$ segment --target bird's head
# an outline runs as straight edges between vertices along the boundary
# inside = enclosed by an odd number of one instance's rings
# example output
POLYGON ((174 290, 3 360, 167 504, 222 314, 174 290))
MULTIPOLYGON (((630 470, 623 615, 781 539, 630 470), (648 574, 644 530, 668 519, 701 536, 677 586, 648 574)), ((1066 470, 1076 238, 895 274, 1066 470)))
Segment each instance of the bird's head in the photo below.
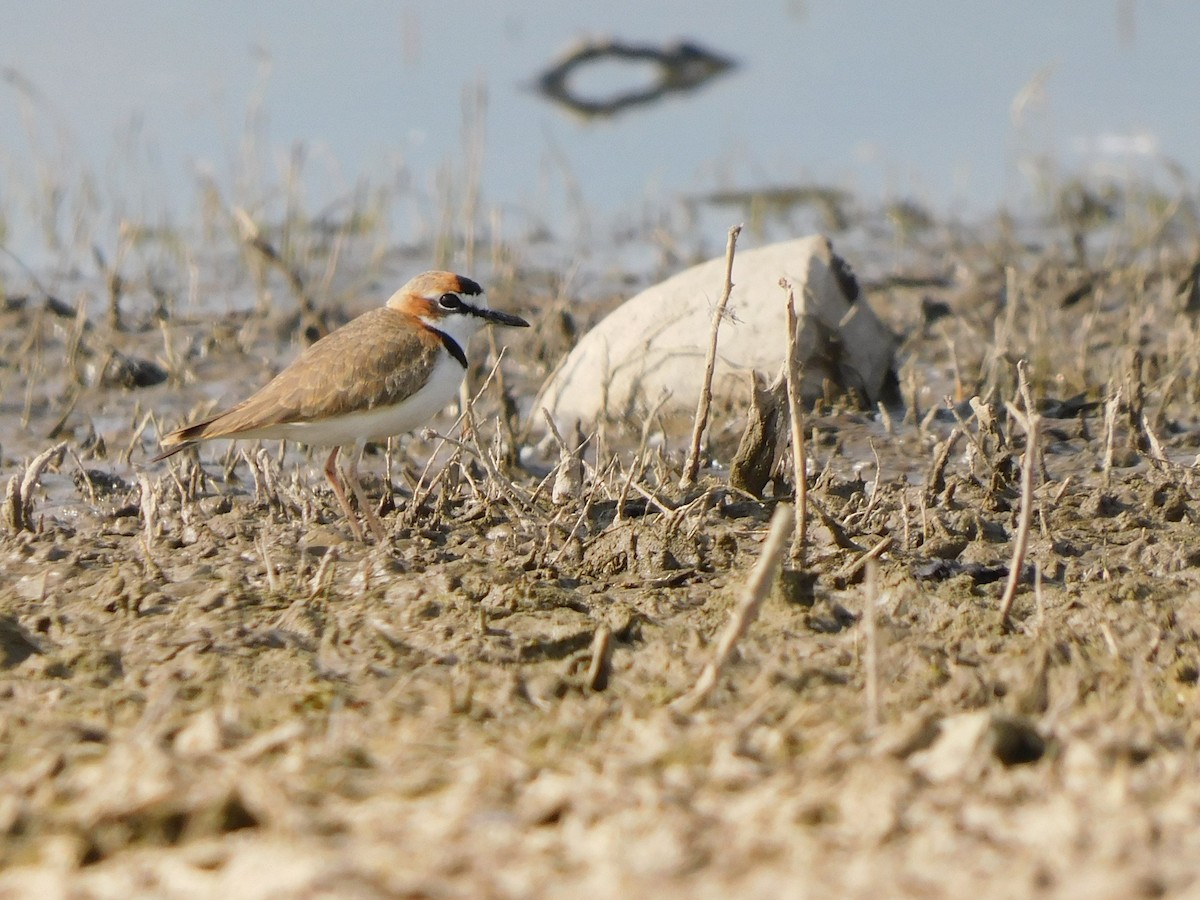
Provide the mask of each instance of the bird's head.
POLYGON ((388 307, 416 317, 430 327, 447 334, 463 345, 484 324, 494 324, 527 328, 529 323, 517 316, 489 309, 484 289, 476 282, 464 276, 442 271, 430 271, 414 277, 394 294, 387 302, 388 307))

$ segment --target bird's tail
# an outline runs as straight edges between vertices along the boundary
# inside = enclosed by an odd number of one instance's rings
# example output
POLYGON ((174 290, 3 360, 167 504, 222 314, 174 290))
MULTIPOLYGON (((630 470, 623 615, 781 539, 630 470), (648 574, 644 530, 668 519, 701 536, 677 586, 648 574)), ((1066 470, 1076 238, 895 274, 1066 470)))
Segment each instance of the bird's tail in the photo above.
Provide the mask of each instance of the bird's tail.
POLYGON ((153 458, 150 462, 157 462, 170 457, 196 444, 205 437, 205 432, 214 420, 207 420, 170 432, 161 438, 160 442, 163 452, 153 458))

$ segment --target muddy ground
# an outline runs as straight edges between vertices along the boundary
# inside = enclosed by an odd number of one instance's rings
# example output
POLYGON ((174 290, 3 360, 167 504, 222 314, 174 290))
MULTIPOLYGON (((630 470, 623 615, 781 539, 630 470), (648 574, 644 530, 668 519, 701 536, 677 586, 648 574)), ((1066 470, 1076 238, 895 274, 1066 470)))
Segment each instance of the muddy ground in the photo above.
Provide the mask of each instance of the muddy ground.
MULTIPOLYGON (((522 436, 529 408, 504 417, 495 380, 478 399, 479 432, 459 449, 418 438, 363 463, 391 534, 386 547, 353 542, 320 473, 321 458, 277 445, 203 448, 199 456, 152 464, 156 417, 168 425, 256 384, 293 354, 302 329, 327 327, 320 298, 299 317, 280 273, 257 272, 275 291, 274 311, 199 312, 126 271, 114 317, 105 314, 105 284, 55 301, 11 270, 0 332, 5 500, 0 552, 0 896, 640 896, 1183 896, 1200 892, 1200 728, 1195 721, 1200 677, 1200 490, 1192 464, 1200 448, 1195 228, 1175 207, 1142 231, 1115 213, 1101 234, 1065 222, 1032 238, 972 238, 948 229, 882 241, 878 256, 851 256, 874 307, 905 339, 900 382, 909 408, 890 421, 831 401, 810 415, 810 543, 784 573, 705 704, 688 711, 671 704, 696 682, 755 565, 777 497, 792 493, 785 469, 765 500, 731 490, 726 468, 743 423, 735 413, 717 416, 709 466, 694 489, 677 487, 686 440, 678 429, 652 430, 639 465, 639 429, 611 423, 589 447, 584 481, 560 504, 551 499, 557 450, 522 436), (1029 549, 1009 622, 998 616, 1019 515, 1025 433, 1003 404, 1017 400, 1016 360, 1024 358, 1043 423, 1029 549), (28 461, 58 445, 36 486, 20 487, 28 461), (963 402, 975 394, 991 407, 990 428, 963 402)), ((528 334, 505 333, 504 392, 527 397, 579 332, 619 300, 618 291, 585 304, 537 273, 512 273, 491 284, 493 304, 538 321, 528 334)), ((382 289, 340 312, 358 313, 386 294, 382 289)))

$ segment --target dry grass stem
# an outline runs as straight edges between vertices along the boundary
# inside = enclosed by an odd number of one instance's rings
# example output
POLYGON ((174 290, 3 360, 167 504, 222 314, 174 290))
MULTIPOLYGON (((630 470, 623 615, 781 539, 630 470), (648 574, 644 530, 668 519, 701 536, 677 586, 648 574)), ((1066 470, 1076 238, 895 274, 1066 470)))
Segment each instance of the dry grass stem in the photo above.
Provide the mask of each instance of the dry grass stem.
MULTIPOLYGON (((591 513, 597 494, 607 474, 595 473, 591 487, 587 494, 576 518, 564 539, 562 545, 549 562, 549 566, 557 566, 564 558, 579 532, 583 529, 591 513)), ((546 559, 552 538, 553 528, 547 527, 546 536, 541 555, 542 559, 546 559)), ((614 457, 609 463, 606 471, 610 471, 617 465, 614 457)), ((557 516, 555 520, 557 525, 557 516)))
POLYGON ((143 473, 138 473, 138 481, 140 492, 139 504, 143 522, 145 543, 148 547, 160 531, 160 524, 158 520, 158 501, 152 485, 148 477, 143 473))
POLYGON ((645 470, 646 449, 654 422, 663 404, 667 398, 663 396, 659 400, 643 421, 639 443, 626 478, 621 487, 617 500, 616 517, 618 521, 623 518, 625 505, 627 501, 631 486, 642 478, 645 470))
POLYGON ((1021 390, 1030 408, 1023 414, 1009 403, 1008 408, 1010 414, 1026 431, 1026 443, 1021 472, 1021 493, 1017 535, 1015 539, 1007 582, 1001 599, 999 617, 1001 626, 1006 627, 1021 578, 1027 552, 1033 512, 1035 475, 1039 449, 1040 418, 1032 406, 1026 381, 1026 368, 1023 360, 1018 367, 1018 376, 1022 385, 1021 390))
POLYGON ((36 530, 33 512, 34 494, 41 478, 48 467, 60 465, 67 447, 66 442, 60 442, 38 454, 25 468, 22 474, 12 476, 8 484, 4 504, 4 521, 9 530, 15 532, 36 530))
POLYGON ((893 544, 894 538, 889 535, 881 539, 868 550, 852 562, 837 572, 836 579, 843 581, 853 578, 862 568, 875 562, 893 544))
POLYGON ((1122 397, 1122 391, 1119 387, 1105 402, 1104 411, 1104 454, 1102 467, 1104 482, 1107 487, 1111 480, 1115 448, 1117 415, 1121 405, 1122 397))
POLYGON ((786 380, 797 512, 795 530, 790 551, 791 556, 801 567, 805 564, 807 552, 808 506, 808 484, 800 364, 796 356, 796 345, 798 321, 795 307, 794 294, 789 283, 780 282, 787 292, 785 374, 786 380))
POLYGON ((703 384, 698 400, 688 454, 680 484, 681 489, 686 489, 695 484, 700 464, 701 446, 707 425, 712 399, 711 385, 715 368, 720 326, 733 288, 732 273, 736 244, 742 225, 736 225, 729 229, 726 251, 725 281, 721 295, 713 314, 703 384))
POLYGON ((464 411, 473 446, 469 446, 449 438, 444 438, 455 446, 461 446, 480 460, 487 472, 490 480, 496 487, 514 506, 518 513, 529 511, 531 506, 529 498, 516 486, 512 480, 501 473, 496 463, 486 449, 479 444, 479 438, 473 410, 473 404, 469 403, 464 411))
POLYGON ((895 426, 889 410, 883 402, 880 401, 875 405, 880 417, 880 421, 884 428, 885 434, 890 437, 895 436, 895 426))
MULTIPOLYGON (((931 505, 939 494, 945 489, 945 470, 956 445, 959 440, 965 432, 962 427, 956 426, 944 442, 940 442, 928 476, 926 480, 925 499, 927 505, 931 505)), ((976 448, 980 447, 976 441, 976 448)))
POLYGON ((312 578, 309 590, 309 599, 312 600, 317 598, 328 591, 329 586, 333 579, 335 569, 339 555, 336 548, 330 548, 325 554, 312 578))
POLYGON ((717 643, 711 660, 705 667, 691 690, 671 703, 671 708, 677 712, 689 713, 705 703, 716 686, 720 676, 732 657, 737 645, 756 618, 780 570, 789 535, 792 531, 794 518, 792 505, 780 502, 772 516, 767 537, 763 544, 759 557, 736 606, 731 613, 730 618, 717 643))
POLYGON ((270 553, 269 542, 260 534, 255 541, 262 559, 269 592, 276 593, 280 591, 282 585, 278 576, 278 571, 270 553))
POLYGON ((862 619, 864 640, 864 673, 868 729, 873 731, 880 726, 878 652, 877 620, 879 600, 877 564, 872 560, 866 563, 865 596, 862 619))
MULTIPOLYGON (((474 452, 455 439, 439 434, 431 429, 426 429, 421 434, 427 437, 437 438, 439 442, 429 455, 416 484, 412 486, 413 499, 408 511, 407 521, 411 524, 415 519, 417 511, 442 481, 446 480, 448 471, 459 460, 462 452, 474 452), (425 480, 439 455, 441 449, 448 445, 455 446, 455 451, 440 469, 434 478, 426 487, 425 480)), ((460 393, 461 409, 450 430, 458 429, 466 420, 467 408, 481 398, 499 371, 503 354, 497 355, 486 377, 473 396, 460 393)))
POLYGON ((307 288, 303 275, 298 267, 288 262, 269 240, 263 236, 258 226, 246 210, 237 206, 232 212, 243 243, 255 252, 263 261, 283 275, 299 304, 302 315, 311 322, 315 316, 315 304, 307 288))
POLYGON ((595 630, 590 650, 590 660, 586 678, 587 687, 593 691, 600 691, 605 689, 608 683, 612 648, 611 643, 612 634, 611 630, 607 625, 601 624, 595 630))
POLYGON ((1141 429, 1148 443, 1148 451, 1151 458, 1160 462, 1169 462, 1165 450, 1161 441, 1153 429, 1147 417, 1143 414, 1141 417, 1141 429))
MULTIPOLYGON (((588 439, 580 435, 577 424, 576 431, 576 446, 572 447, 564 440, 548 410, 543 407, 542 412, 551 436, 558 449, 560 459, 548 479, 552 477, 551 502, 557 506, 568 503, 578 498, 582 492, 584 480, 584 467, 582 455, 588 439)), ((535 498, 540 489, 541 485, 534 493, 535 498)))

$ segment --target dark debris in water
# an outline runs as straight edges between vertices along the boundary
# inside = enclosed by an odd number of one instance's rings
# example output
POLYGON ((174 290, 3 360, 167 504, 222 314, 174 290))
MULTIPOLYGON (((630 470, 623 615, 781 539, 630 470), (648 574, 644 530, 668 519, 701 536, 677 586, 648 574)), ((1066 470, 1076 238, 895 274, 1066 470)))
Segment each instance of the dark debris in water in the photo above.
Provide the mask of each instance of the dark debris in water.
POLYGON ((113 387, 128 390, 150 387, 165 383, 168 379, 168 373, 161 365, 149 359, 129 357, 114 351, 101 365, 96 367, 92 375, 93 382, 105 387, 113 387))
MULTIPOLYGON (((959 576, 965 575, 978 585, 992 584, 1008 576, 1009 570, 1007 566, 1001 565, 992 566, 971 562, 960 562, 952 560, 936 559, 913 565, 913 576, 919 580, 943 581, 959 576)), ((1034 574, 1031 567, 1025 574, 1025 580, 1030 581, 1034 574)))

